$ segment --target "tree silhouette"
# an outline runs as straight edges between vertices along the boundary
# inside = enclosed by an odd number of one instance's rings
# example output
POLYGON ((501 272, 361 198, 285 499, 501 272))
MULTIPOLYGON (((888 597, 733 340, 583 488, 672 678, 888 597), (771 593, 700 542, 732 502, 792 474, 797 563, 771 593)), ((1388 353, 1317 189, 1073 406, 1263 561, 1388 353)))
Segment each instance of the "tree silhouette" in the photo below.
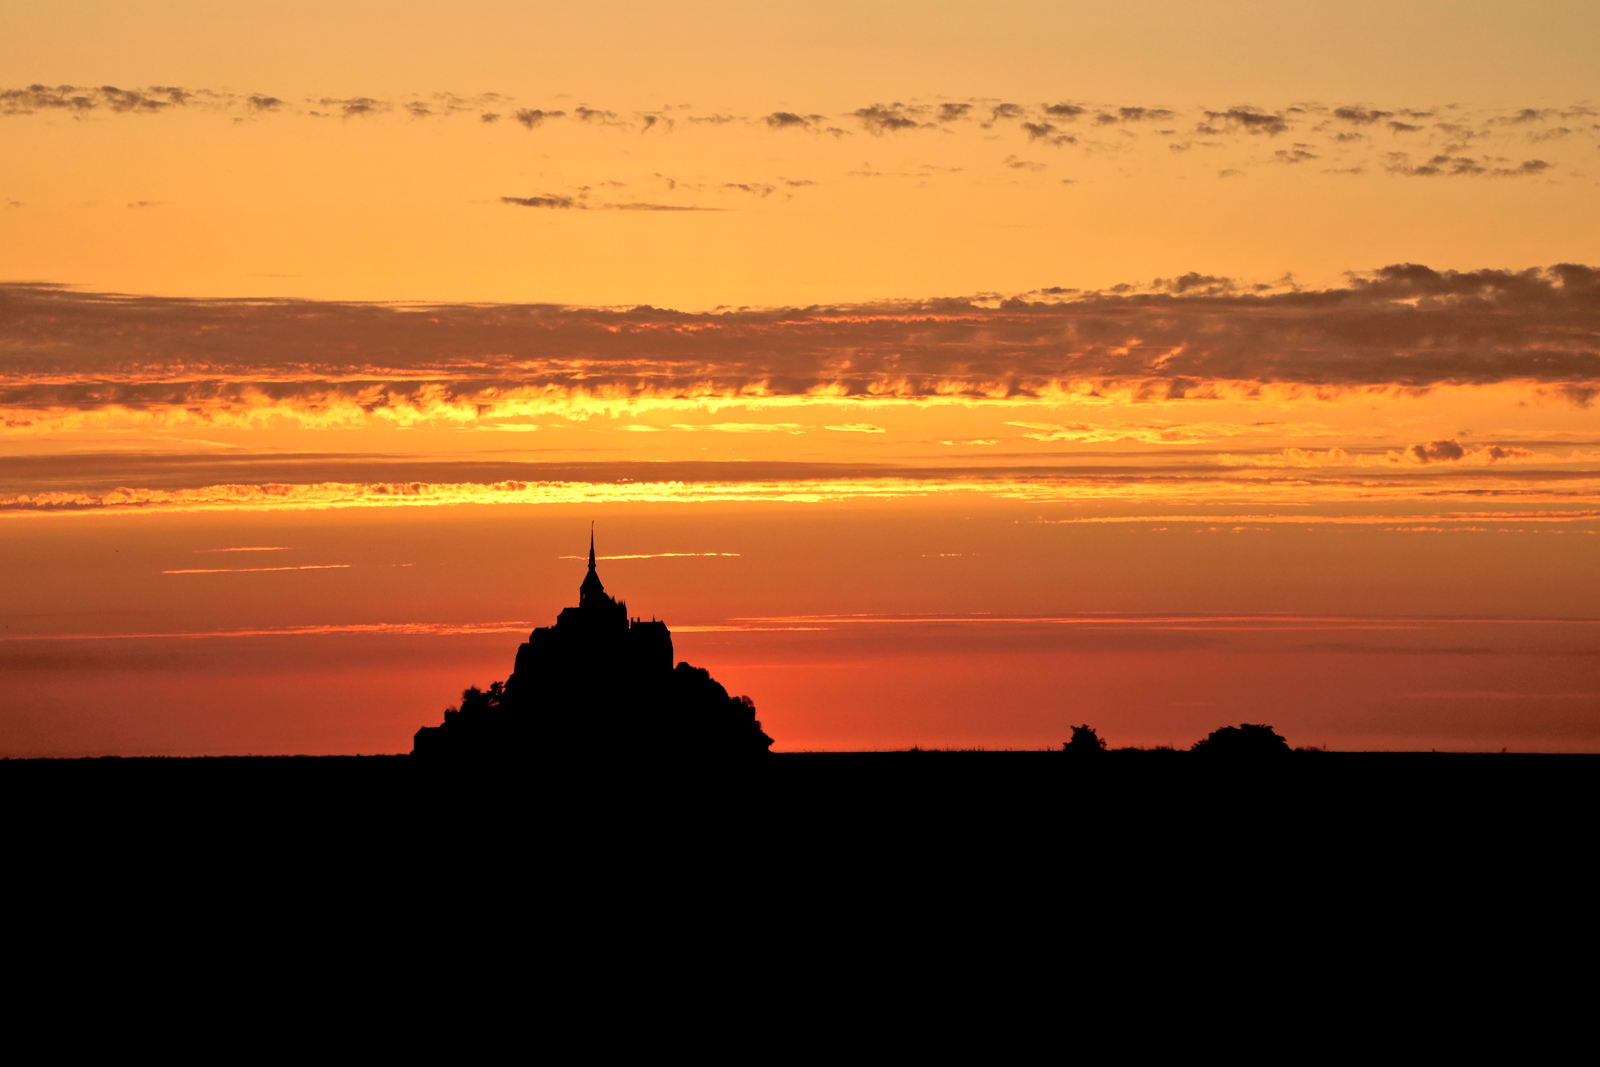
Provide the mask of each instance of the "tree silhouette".
POLYGON ((1216 730, 1194 745, 1192 751, 1214 755, 1255 757, 1282 754, 1291 752, 1285 738, 1275 732, 1271 726, 1258 724, 1242 724, 1236 727, 1228 726, 1216 730))
POLYGON ((1098 753, 1104 751, 1107 742, 1099 738, 1095 729, 1085 724, 1072 727, 1072 739, 1064 744, 1064 750, 1068 752, 1081 753, 1098 753))

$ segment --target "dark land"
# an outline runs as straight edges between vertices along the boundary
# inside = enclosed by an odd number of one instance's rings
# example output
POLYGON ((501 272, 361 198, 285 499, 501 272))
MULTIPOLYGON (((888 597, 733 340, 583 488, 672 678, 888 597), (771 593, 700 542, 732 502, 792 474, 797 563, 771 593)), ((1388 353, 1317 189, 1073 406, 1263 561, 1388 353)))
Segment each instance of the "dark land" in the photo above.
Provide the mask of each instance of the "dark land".
POLYGON ((556 756, 442 764, 413 756, 134 758, 0 760, 0 797, 12 842, 68 848, 159 841, 223 847, 275 841, 284 845, 343 841, 358 849, 457 843, 514 831, 518 843, 725 837, 759 848, 850 847, 895 849, 915 843, 987 850, 1025 842, 1029 850, 1093 851, 1119 839, 1163 842, 1163 847, 1232 842, 1275 851, 1308 842, 1389 843, 1424 849, 1470 840, 1475 849, 1515 848, 1542 836, 1589 829, 1600 810, 1600 755, 1293 752, 1269 758, 1220 759, 1197 752, 1114 750, 1087 757, 1070 752, 765 753, 753 761, 556 756))
MULTIPOLYGON (((1600 807, 1600 755, 1294 753, 1264 760, 1218 760, 1193 752, 1113 751, 1085 758, 1062 752, 766 753, 754 761, 534 758, 462 765, 406 756, 0 760, 8 900, 19 928, 215 938, 222 957, 268 933, 342 947, 400 969, 434 958, 429 984, 471 984, 483 958, 556 970, 580 988, 598 988, 641 959, 666 989, 689 961, 721 960, 730 975, 768 974, 746 998, 770 993, 770 967, 797 967, 790 979, 831 970, 867 1004, 886 965, 914 967, 926 982, 957 981, 957 959, 996 954, 959 981, 986 983, 989 976, 1103 974, 1113 991, 1155 980, 1209 990, 1209 967, 1254 967, 1261 982, 1336 957, 1348 968, 1374 967, 1377 951, 1439 961, 1497 946, 1562 945, 1574 923, 1589 925, 1593 826, 1600 807), (1181 956, 1200 972, 1162 970, 1181 956)), ((1397 983, 1411 971, 1386 971, 1370 981, 1397 983)))

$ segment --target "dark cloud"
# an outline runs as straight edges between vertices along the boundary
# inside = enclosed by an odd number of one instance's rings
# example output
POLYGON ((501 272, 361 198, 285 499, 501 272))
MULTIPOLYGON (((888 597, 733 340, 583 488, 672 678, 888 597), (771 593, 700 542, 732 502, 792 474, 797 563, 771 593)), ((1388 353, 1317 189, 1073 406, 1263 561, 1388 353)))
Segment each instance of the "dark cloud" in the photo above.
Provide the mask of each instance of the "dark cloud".
POLYGON ((503 196, 499 198, 503 204, 534 208, 546 208, 569 209, 581 206, 573 197, 557 195, 546 195, 542 196, 522 197, 503 196))
POLYGON ((847 132, 836 128, 825 126, 826 116, 819 114, 801 115, 793 112, 781 111, 768 114, 764 120, 770 130, 801 129, 809 131, 842 135, 847 132))
POLYGON ((181 91, 153 89, 151 93, 161 93, 167 96, 166 100, 135 90, 123 90, 110 86, 101 86, 99 92, 107 107, 114 112, 146 112, 159 111, 175 105, 181 105, 187 97, 181 91))
POLYGON ((1000 103, 991 107, 990 121, 1014 120, 1023 117, 1026 113, 1024 108, 1020 105, 1009 103, 1000 103))
POLYGON ((941 103, 938 110, 937 119, 941 122, 951 122, 964 118, 970 112, 972 105, 965 103, 941 103))
POLYGON ((1515 177, 1538 175, 1550 169, 1551 164, 1540 159, 1528 160, 1513 166, 1504 165, 1505 161, 1445 154, 1435 155, 1424 163, 1413 164, 1406 153, 1389 153, 1386 169, 1391 173, 1411 177, 1462 176, 1515 177))
POLYGON ((1309 145, 1296 143, 1290 150, 1277 150, 1274 154, 1274 161, 1282 163, 1295 164, 1320 158, 1315 154, 1311 152, 1309 145))
POLYGON ((1084 107, 1068 103, 1059 103, 1057 104, 1045 105, 1042 109, 1046 115, 1070 121, 1079 117, 1087 111, 1084 107))
POLYGON ((1117 109, 1118 118, 1124 122, 1147 121, 1164 121, 1176 117, 1176 113, 1168 109, 1136 107, 1122 107, 1117 109))
POLYGON ((283 106, 284 101, 276 97, 259 94, 253 94, 247 98, 246 103, 251 110, 260 111, 276 111, 283 106))
POLYGON ((48 87, 41 85, 34 85, 24 89, 0 91, 0 108, 7 114, 29 114, 39 110, 89 111, 99 105, 93 90, 81 90, 71 86, 48 87))
POLYGON ((1044 122, 1037 123, 1031 122, 1026 122, 1021 124, 1020 128, 1027 134, 1030 141, 1037 141, 1042 140, 1053 145, 1073 144, 1077 142, 1077 138, 1073 135, 1057 132, 1056 128, 1052 123, 1044 122))
POLYGON ((125 90, 114 86, 78 87, 68 85, 50 86, 34 84, 22 89, 0 90, 0 114, 10 115, 29 114, 41 111, 61 111, 81 113, 103 109, 115 113, 154 113, 187 104, 196 94, 178 87, 156 86, 141 90, 125 90))
MULTIPOLYGON (((1202 399, 1282 385, 1318 392, 1519 384, 1553 400, 1587 405, 1600 395, 1600 269, 1570 264, 1524 271, 1439 271, 1406 263, 1355 277, 1339 288, 1284 292, 1195 273, 1118 291, 983 303, 965 299, 702 313, 646 308, 615 310, 537 305, 387 305, 304 301, 189 300, 92 294, 45 286, 0 286, 0 425, 27 426, 60 415, 112 407, 220 418, 278 404, 309 416, 340 409, 415 411, 452 405, 501 404, 514 397, 736 395, 751 388, 773 396, 833 395, 997 398, 1045 396, 1065 386, 1148 399, 1202 399)), ((536 207, 563 207, 555 196, 506 199, 536 207)), ((684 210, 664 205, 612 206, 623 210, 684 210)))
MULTIPOLYGON (((610 210, 660 212, 716 211, 721 209, 642 202, 595 202, 588 200, 587 192, 577 197, 554 194, 526 197, 501 196, 500 203, 519 207, 573 210, 610 210)), ((729 185, 724 188, 734 189, 739 187, 729 185)), ((621 183, 602 183, 615 186, 621 183)), ((747 191, 755 191, 752 186, 747 191)))
POLYGON ((620 202, 594 205, 594 209, 651 212, 696 212, 719 211, 724 210, 719 208, 712 208, 689 205, 675 205, 641 202, 620 202))
POLYGON ((1095 115, 1094 122, 1098 125, 1107 125, 1143 121, 1163 121, 1176 117, 1176 113, 1170 110, 1139 107, 1123 107, 1112 110, 1101 111, 1095 115))
POLYGON ((1287 130, 1289 125, 1283 115, 1268 113, 1245 107, 1236 107, 1223 112, 1205 111, 1204 115, 1209 125, 1200 127, 1200 132, 1213 133, 1221 129, 1231 129, 1242 130, 1248 133, 1274 136, 1287 130))
POLYGON ((768 197, 776 190, 774 185, 763 183, 722 183, 721 188, 726 191, 735 192, 742 192, 762 198, 768 197))
POLYGON ((898 103, 888 105, 874 105, 851 112, 868 132, 880 135, 887 133, 917 128, 922 124, 917 116, 918 110, 898 103))
POLYGON ((1522 108, 1512 114, 1502 117, 1499 121, 1509 124, 1523 124, 1535 122, 1541 122, 1561 113, 1555 109, 1522 108))
POLYGON ((1406 450, 1406 455, 1417 462, 1422 463, 1459 461, 1467 452, 1454 438, 1414 445, 1406 450))
POLYGON ((1533 459, 1537 456, 1531 449, 1507 444, 1496 444, 1473 447, 1463 445, 1459 440, 1452 438, 1416 444, 1390 456, 1390 461, 1416 465, 1463 464, 1478 466, 1489 466, 1504 462, 1533 459))
POLYGON ((595 109, 580 105, 573 112, 573 116, 580 121, 593 124, 618 125, 620 121, 617 114, 609 110, 595 109))
POLYGON ((566 113, 562 111, 546 111, 539 109, 518 109, 513 112, 513 117, 530 131, 549 119, 565 117, 566 113))
POLYGON ((1047 164, 1021 159, 1014 154, 1005 158, 1002 162, 1005 167, 1018 170, 1026 170, 1032 172, 1038 172, 1046 169, 1047 164))
POLYGON ((1393 112, 1355 107, 1340 107, 1333 111, 1334 117, 1352 123, 1360 125, 1369 125, 1392 117, 1393 112))
POLYGON ((1236 292, 1236 283, 1228 277, 1201 274, 1197 272, 1190 272, 1172 279, 1155 278, 1150 287, 1156 291, 1182 295, 1226 296, 1236 292))
POLYGON ((324 97, 314 101, 318 106, 336 108, 343 117, 364 117, 390 111, 392 106, 387 102, 368 97, 354 97, 345 99, 324 97))

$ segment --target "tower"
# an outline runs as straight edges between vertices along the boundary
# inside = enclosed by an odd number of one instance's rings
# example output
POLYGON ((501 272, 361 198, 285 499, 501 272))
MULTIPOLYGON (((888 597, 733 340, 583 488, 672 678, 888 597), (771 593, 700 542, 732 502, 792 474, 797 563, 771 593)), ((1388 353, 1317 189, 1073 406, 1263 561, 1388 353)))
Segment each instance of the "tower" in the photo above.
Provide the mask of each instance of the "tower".
POLYGON ((580 587, 580 608, 598 607, 612 602, 605 592, 603 585, 597 574, 593 526, 591 524, 591 542, 588 560, 588 572, 580 587))

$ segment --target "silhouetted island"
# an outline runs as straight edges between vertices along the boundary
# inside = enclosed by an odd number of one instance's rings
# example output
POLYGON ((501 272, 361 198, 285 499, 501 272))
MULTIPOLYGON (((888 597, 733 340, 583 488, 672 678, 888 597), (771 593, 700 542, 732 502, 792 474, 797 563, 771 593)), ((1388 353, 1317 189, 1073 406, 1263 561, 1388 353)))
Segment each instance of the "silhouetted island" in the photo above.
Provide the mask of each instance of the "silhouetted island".
POLYGON ((597 573, 592 532, 588 571, 580 587, 579 605, 561 611, 554 626, 536 628, 519 648, 511 677, 484 690, 467 688, 460 707, 445 710, 442 726, 419 728, 414 737, 413 755, 428 758, 522 756, 537 752, 612 754, 631 752, 728 759, 766 753, 774 740, 763 732, 750 697, 734 697, 705 670, 680 661, 674 668, 671 633, 664 622, 628 618, 626 604, 607 595, 597 573))

